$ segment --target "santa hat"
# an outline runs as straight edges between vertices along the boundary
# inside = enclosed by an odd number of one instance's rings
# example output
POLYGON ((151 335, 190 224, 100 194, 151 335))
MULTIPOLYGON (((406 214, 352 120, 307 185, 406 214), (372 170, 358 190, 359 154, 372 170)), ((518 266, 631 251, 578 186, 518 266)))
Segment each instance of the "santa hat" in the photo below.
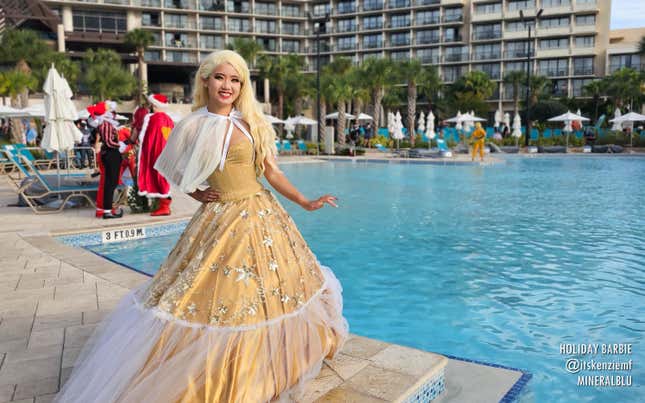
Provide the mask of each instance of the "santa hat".
POLYGON ((115 116, 116 102, 112 101, 106 100, 87 107, 87 110, 90 116, 89 115, 88 121, 89 125, 95 128, 105 121, 107 121, 115 128, 119 126, 118 122, 115 120, 115 116))
POLYGON ((162 94, 149 94, 147 98, 150 103, 154 106, 158 108, 164 108, 168 106, 168 100, 166 96, 162 94))

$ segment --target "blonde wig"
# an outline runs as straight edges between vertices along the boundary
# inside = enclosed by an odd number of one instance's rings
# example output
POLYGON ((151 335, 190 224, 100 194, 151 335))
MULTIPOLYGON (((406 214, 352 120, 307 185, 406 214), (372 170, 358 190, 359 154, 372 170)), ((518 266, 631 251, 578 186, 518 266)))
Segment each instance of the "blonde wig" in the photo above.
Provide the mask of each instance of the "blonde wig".
POLYGON ((208 104, 208 88, 204 86, 206 81, 216 67, 224 63, 230 64, 240 76, 241 86, 238 98, 234 101, 233 105, 242 115, 244 120, 249 126, 254 142, 256 175, 260 176, 264 171, 264 162, 266 157, 273 156, 277 153, 274 140, 276 136, 275 130, 265 117, 260 104, 256 99, 250 79, 250 73, 246 61, 236 52, 229 50, 220 50, 211 53, 202 61, 195 75, 192 110, 194 111, 208 104))

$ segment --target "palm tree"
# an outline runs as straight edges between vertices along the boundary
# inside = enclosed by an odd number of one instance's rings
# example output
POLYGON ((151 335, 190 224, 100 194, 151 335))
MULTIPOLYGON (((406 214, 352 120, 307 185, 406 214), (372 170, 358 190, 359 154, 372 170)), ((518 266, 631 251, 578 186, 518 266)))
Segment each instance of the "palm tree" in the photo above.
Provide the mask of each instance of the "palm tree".
POLYGON ((335 78, 330 84, 328 101, 337 106, 338 116, 336 123, 336 130, 338 134, 338 139, 340 144, 345 144, 346 110, 346 102, 351 100, 351 93, 348 89, 348 83, 345 76, 351 74, 352 63, 350 59, 345 57, 337 57, 322 69, 335 78))
POLYGON ((144 58, 146 49, 153 44, 155 39, 152 33, 143 29, 138 28, 127 32, 125 38, 125 43, 130 47, 135 49, 137 55, 138 65, 138 75, 139 75, 137 91, 137 100, 140 104, 144 102, 143 98, 146 85, 147 77, 144 77, 144 58))
POLYGON ((433 110, 434 108, 433 104, 435 104, 443 87, 442 81, 439 75, 437 68, 434 66, 426 66, 424 74, 422 76, 422 81, 418 84, 420 92, 427 98, 429 105, 429 109, 433 110))
POLYGON ((605 87, 604 83, 600 80, 593 80, 583 87, 583 92, 587 95, 592 97, 593 99, 595 111, 594 114, 594 122, 597 121, 598 117, 599 100, 605 91, 605 87))
MULTIPOLYGON (((38 81, 33 75, 22 72, 17 69, 13 69, 5 72, 0 72, 0 95, 10 97, 12 106, 17 107, 21 106, 20 105, 19 97, 28 89, 34 90, 37 86, 38 81)), ((11 134, 11 141, 14 143, 22 142, 21 134, 24 132, 24 128, 21 119, 13 119, 14 122, 11 134)))
POLYGON ((365 77, 368 78, 368 87, 371 93, 373 110, 375 131, 377 131, 381 123, 381 116, 382 102, 386 89, 391 87, 395 81, 394 79, 395 73, 395 64, 389 59, 382 59, 370 58, 365 60, 362 66, 362 70, 365 77))
POLYGON ((252 69, 255 65, 255 60, 257 55, 264 50, 263 46, 254 40, 246 38, 234 38, 233 41, 228 43, 226 47, 230 50, 233 50, 240 54, 248 63, 252 69))
MULTIPOLYGON (((32 68, 39 68, 45 64, 52 52, 48 45, 38 36, 36 32, 29 30, 12 30, 5 31, 0 41, 0 59, 5 63, 15 63, 15 68, 19 71, 26 75, 31 75, 32 68)), ((23 91, 17 99, 17 106, 22 107, 26 107, 28 102, 29 90, 29 86, 24 86, 23 91)))
POLYGON ((521 71, 510 71, 505 75, 503 80, 504 84, 512 86, 513 90, 513 95, 512 95, 514 107, 514 113, 516 116, 519 112, 519 100, 521 95, 520 92, 520 87, 525 83, 526 79, 526 74, 521 71))
POLYGON ((284 110, 284 100, 287 89, 288 82, 290 77, 300 72, 303 64, 303 57, 292 54, 285 56, 273 57, 264 54, 260 56, 259 67, 261 77, 270 79, 272 84, 276 90, 278 97, 277 114, 278 118, 282 119, 284 110))
POLYGON ((94 98, 99 100, 110 99, 116 100, 131 95, 136 84, 133 76, 125 69, 121 66, 121 59, 115 51, 107 49, 99 49, 96 51, 90 49, 85 54, 84 58, 85 70, 84 81, 94 98))
POLYGON ((540 75, 532 75, 529 82, 531 95, 530 100, 530 105, 533 106, 541 99, 549 98, 551 94, 550 91, 551 80, 548 77, 540 75))
POLYGON ((424 81, 423 77, 426 71, 419 60, 413 59, 415 60, 407 60, 398 65, 399 78, 404 80, 407 85, 407 126, 410 137, 410 147, 414 148, 416 133, 415 126, 417 91, 417 87, 419 83, 424 81))
POLYGON ((347 76, 347 84, 351 90, 351 94, 350 98, 353 104, 353 108, 351 112, 357 116, 363 112, 364 104, 370 101, 370 93, 367 84, 368 80, 364 77, 360 68, 352 68, 347 76))
POLYGON ((643 96, 642 88, 645 74, 641 73, 630 68, 623 68, 604 78, 602 80, 605 86, 606 94, 613 99, 615 106, 620 107, 626 105, 632 105, 634 101, 638 102, 642 100, 643 96))

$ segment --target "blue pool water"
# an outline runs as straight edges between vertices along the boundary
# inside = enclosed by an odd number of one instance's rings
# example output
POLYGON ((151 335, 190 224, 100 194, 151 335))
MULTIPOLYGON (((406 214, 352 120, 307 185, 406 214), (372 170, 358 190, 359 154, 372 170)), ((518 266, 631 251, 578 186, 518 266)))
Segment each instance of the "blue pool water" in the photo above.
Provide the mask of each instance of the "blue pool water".
MULTIPOLYGON (((505 164, 490 166, 447 166, 340 162, 319 164, 284 165, 285 174, 309 197, 329 192, 339 196, 340 209, 327 208, 311 214, 281 199, 321 262, 333 268, 344 287, 345 313, 352 331, 365 336, 445 354, 523 369, 533 373, 522 401, 628 402, 645 401, 645 350, 643 341, 645 320, 645 159, 624 157, 509 158, 505 164), (631 372, 591 371, 580 375, 632 375, 632 387, 576 387, 577 375, 565 372, 565 360, 572 356, 560 354, 560 343, 632 343, 631 356, 587 356, 583 359, 634 361, 631 372)), ((91 249, 136 268, 153 272, 179 237, 175 235, 122 244, 121 248, 146 250, 144 262, 137 253, 95 247, 91 249)))

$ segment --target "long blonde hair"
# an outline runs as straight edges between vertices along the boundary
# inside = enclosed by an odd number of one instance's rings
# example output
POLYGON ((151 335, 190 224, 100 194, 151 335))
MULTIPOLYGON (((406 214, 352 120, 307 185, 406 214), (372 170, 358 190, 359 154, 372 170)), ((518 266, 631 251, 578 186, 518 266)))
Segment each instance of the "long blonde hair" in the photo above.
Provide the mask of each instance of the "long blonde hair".
POLYGON ((194 84, 192 111, 196 110, 207 105, 208 101, 208 88, 203 85, 216 67, 224 63, 229 63, 237 72, 240 76, 241 86, 239 95, 233 104, 236 109, 241 112, 244 120, 249 126, 254 141, 255 155, 255 165, 256 175, 260 176, 263 172, 265 158, 270 155, 275 156, 277 152, 274 140, 276 136, 275 130, 265 117, 260 104, 256 99, 250 79, 250 73, 246 61, 236 52, 229 50, 220 50, 211 53, 202 61, 195 75, 194 84))

